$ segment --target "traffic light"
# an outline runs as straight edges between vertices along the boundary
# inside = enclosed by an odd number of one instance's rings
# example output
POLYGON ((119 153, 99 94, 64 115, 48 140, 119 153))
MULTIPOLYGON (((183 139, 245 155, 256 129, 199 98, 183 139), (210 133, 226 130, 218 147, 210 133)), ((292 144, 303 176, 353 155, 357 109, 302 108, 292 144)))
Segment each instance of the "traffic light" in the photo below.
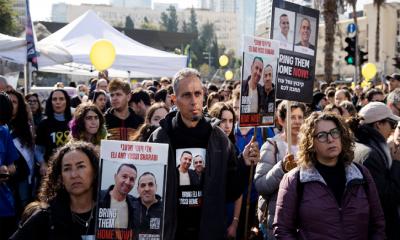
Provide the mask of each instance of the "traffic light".
POLYGON ((400 56, 397 56, 392 59, 395 61, 395 64, 393 64, 394 67, 398 69, 400 69, 400 56))
POLYGON ((361 50, 359 50, 359 59, 360 65, 363 65, 364 62, 368 62, 368 52, 365 52, 361 50))
POLYGON ((355 61, 356 61, 355 57, 356 45, 356 38, 355 36, 353 37, 346 37, 345 42, 347 43, 347 47, 344 49, 347 53, 348 54, 345 58, 346 63, 350 65, 355 65, 355 61))

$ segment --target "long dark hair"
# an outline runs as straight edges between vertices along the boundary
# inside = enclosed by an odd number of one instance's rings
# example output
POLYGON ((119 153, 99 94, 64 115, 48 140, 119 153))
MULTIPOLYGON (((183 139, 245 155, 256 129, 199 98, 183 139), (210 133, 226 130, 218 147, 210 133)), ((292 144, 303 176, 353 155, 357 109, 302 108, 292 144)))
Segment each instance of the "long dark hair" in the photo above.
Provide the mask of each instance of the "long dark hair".
POLYGON ((234 110, 232 106, 224 102, 218 102, 214 104, 208 112, 211 117, 213 117, 217 118, 221 120, 222 115, 223 111, 228 111, 232 113, 233 117, 233 124, 232 129, 228 137, 234 145, 236 141, 234 134, 234 124, 236 121, 236 116, 234 110))
POLYGON ((18 102, 17 113, 16 111, 16 116, 11 120, 10 125, 11 128, 14 136, 20 139, 21 143, 25 146, 32 147, 34 143, 33 142, 33 137, 30 125, 29 124, 29 120, 27 107, 26 103, 22 94, 14 90, 11 90, 7 91, 8 96, 9 95, 13 95, 17 98, 18 102))
POLYGON ((54 111, 52 103, 52 98, 53 94, 57 91, 59 91, 63 93, 66 100, 66 107, 64 113, 65 120, 67 121, 71 120, 72 116, 71 111, 71 107, 70 98, 68 94, 65 90, 61 89, 56 89, 52 91, 51 92, 49 96, 46 101, 46 104, 45 113, 48 119, 54 119, 54 111))
POLYGON ((8 124, 12 117, 13 107, 12 103, 8 95, 4 92, 1 92, 0 90, 0 125, 8 124))
POLYGON ((105 120, 100 110, 95 104, 91 103, 81 103, 75 110, 73 119, 69 122, 70 132, 72 139, 77 140, 84 140, 84 134, 86 130, 85 127, 85 123, 84 121, 86 116, 89 111, 93 111, 98 116, 99 120, 99 128, 97 132, 92 141, 92 143, 98 145, 102 139, 105 139, 106 137, 107 132, 105 126, 104 127, 105 120))
POLYGON ((98 163, 99 157, 94 145, 90 143, 81 141, 72 141, 57 150, 57 152, 51 157, 47 171, 46 175, 42 181, 39 193, 38 198, 41 202, 48 203, 52 200, 59 195, 68 196, 68 194, 62 184, 62 161, 65 155, 70 152, 75 150, 80 151, 85 154, 89 158, 94 174, 94 178, 92 183, 93 187, 93 199, 96 199, 98 182, 98 163))
POLYGON ((43 112, 42 104, 41 104, 39 96, 37 93, 27 93, 29 94, 25 95, 25 100, 28 101, 29 101, 29 98, 34 97, 35 97, 38 103, 39 108, 38 109, 36 113, 34 113, 32 112, 33 115, 40 114, 44 113, 43 112))

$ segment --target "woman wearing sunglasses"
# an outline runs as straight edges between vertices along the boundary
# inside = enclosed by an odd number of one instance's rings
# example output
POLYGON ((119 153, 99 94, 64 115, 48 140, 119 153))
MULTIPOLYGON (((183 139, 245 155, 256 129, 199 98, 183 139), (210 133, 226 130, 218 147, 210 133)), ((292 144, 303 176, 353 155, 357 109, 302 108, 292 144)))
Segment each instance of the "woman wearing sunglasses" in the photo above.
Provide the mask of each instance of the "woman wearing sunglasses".
POLYGON ((387 141, 394 131, 400 118, 392 113, 392 112, 384 103, 378 102, 371 102, 362 108, 359 113, 360 118, 356 118, 349 122, 352 129, 355 134, 357 141, 354 161, 361 163, 369 170, 376 184, 380 198, 381 205, 385 216, 386 231, 387 239, 400 239, 400 173, 400 152, 390 148, 387 141), (393 156, 389 153, 392 149, 393 156))
POLYGON ((371 176, 366 168, 352 162, 354 154, 354 143, 352 134, 340 117, 333 113, 320 113, 314 112, 305 121, 301 128, 298 156, 298 167, 286 174, 280 184, 277 198, 274 228, 276 239, 301 239, 316 240, 322 239, 326 240, 341 239, 385 239, 384 224, 384 217, 375 185, 371 176))

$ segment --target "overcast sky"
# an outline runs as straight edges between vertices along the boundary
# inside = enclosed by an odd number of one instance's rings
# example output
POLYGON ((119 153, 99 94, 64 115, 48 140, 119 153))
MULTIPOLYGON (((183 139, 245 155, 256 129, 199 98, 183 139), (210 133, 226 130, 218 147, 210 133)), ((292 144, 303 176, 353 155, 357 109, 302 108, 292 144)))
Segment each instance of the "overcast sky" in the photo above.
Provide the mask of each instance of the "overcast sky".
MULTIPOLYGON (((32 19, 35 21, 41 20, 45 20, 50 21, 51 15, 51 7, 53 3, 65 2, 71 4, 80 5, 81 3, 102 4, 109 4, 109 0, 30 0, 31 11, 32 19)), ((198 1, 194 0, 156 0, 152 2, 174 3, 178 3, 180 8, 190 7, 198 1)), ((373 0, 358 0, 357 9, 361 9, 364 4, 373 2, 373 0)), ((387 2, 400 2, 400 0, 390 0, 387 2)), ((135 0, 130 0, 133 1, 135 0)))

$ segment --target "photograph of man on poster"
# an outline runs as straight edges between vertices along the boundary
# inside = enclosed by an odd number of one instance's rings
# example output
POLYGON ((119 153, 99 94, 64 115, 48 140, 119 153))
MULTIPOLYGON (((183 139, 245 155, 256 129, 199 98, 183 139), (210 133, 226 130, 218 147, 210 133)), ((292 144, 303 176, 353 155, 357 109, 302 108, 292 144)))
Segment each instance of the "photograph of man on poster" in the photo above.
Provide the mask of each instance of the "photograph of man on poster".
POLYGON ((133 229, 133 206, 136 198, 129 194, 134 187, 137 176, 137 169, 135 165, 127 163, 123 163, 118 167, 117 171, 114 175, 114 184, 109 187, 105 190, 101 190, 99 201, 99 208, 108 208, 116 210, 116 219, 114 219, 114 228, 121 229, 126 229, 128 228, 133 229))
POLYGON ((189 169, 192 163, 193 155, 190 151, 186 150, 184 150, 180 156, 179 164, 177 167, 177 169, 179 173, 179 178, 180 186, 193 185, 198 185, 200 184, 199 179, 196 173, 193 169, 189 169))
POLYGON ((138 179, 138 183, 137 190, 139 197, 134 205, 134 214, 135 232, 138 236, 134 239, 141 239, 141 234, 156 234, 159 238, 161 234, 161 225, 163 209, 163 205, 161 197, 157 193, 157 185, 156 178, 154 174, 150 172, 144 172, 138 179))
POLYGON ((313 25, 311 22, 309 17, 301 17, 297 24, 298 28, 298 35, 296 39, 297 41, 295 45, 295 51, 300 52, 311 55, 314 55, 315 47, 314 43, 315 41, 315 31, 313 31, 313 25))
POLYGON ((276 9, 274 23, 273 35, 273 39, 276 40, 280 41, 280 48, 282 48, 288 50, 293 50, 294 29, 295 17, 295 13, 283 9, 277 8, 276 9))
POLYGON ((197 155, 194 157, 193 166, 195 171, 199 179, 199 181, 201 181, 201 177, 203 172, 205 168, 205 163, 202 156, 201 155, 197 155))
POLYGON ((252 61, 250 74, 247 79, 242 81, 241 95, 242 113, 258 113, 258 107, 262 101, 262 94, 263 88, 260 84, 261 77, 263 69, 263 59, 257 56, 252 61))
POLYGON ((262 83, 263 81, 263 98, 262 105, 261 103, 262 109, 259 111, 262 113, 274 113, 275 97, 275 86, 273 81, 274 77, 274 69, 272 65, 268 64, 264 67, 262 83))

